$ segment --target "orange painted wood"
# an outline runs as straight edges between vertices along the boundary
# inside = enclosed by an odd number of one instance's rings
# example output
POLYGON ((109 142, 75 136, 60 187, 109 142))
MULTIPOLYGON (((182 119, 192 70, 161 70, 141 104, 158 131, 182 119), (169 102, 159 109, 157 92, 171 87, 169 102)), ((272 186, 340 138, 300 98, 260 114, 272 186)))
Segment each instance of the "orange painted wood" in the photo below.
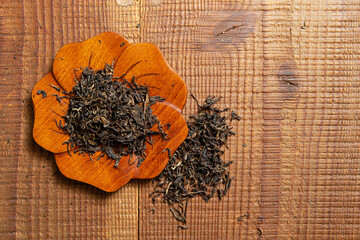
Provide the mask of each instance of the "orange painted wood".
POLYGON ((144 84, 148 85, 150 95, 158 95, 166 98, 166 102, 181 111, 184 107, 187 97, 187 89, 185 84, 178 74, 171 70, 169 71, 170 66, 166 62, 158 47, 153 44, 147 43, 141 43, 129 46, 119 58, 114 70, 114 76, 119 77, 126 73, 125 78, 131 79, 134 75, 139 84, 144 84), (168 87, 160 87, 165 85, 168 87), (131 55, 131 58, 127 57, 131 55))
MULTIPOLYGON (((105 32, 91 38, 85 41, 76 43, 71 43, 64 46, 59 50, 54 59, 53 66, 53 73, 55 78, 62 86, 66 91, 70 91, 75 84, 74 77, 74 70, 86 67, 91 67, 94 69, 103 69, 106 63, 110 64, 114 61, 116 63, 118 58, 130 44, 125 38, 115 33, 105 32)), ((80 75, 82 71, 78 71, 78 75, 80 75)))
MULTIPOLYGON (((54 72, 47 75, 37 83, 32 92, 33 103, 35 115, 33 135, 36 142, 47 150, 53 152, 59 169, 66 177, 90 184, 108 192, 112 192, 118 189, 134 178, 140 178, 144 179, 156 177, 165 167, 169 160, 168 153, 163 151, 168 147, 173 153, 186 138, 188 131, 186 123, 181 113, 187 97, 187 90, 184 82, 166 63, 159 49, 154 44, 137 44, 133 45, 117 34, 107 32, 82 42, 69 44, 61 48, 55 58, 53 66, 54 72), (114 77, 134 77, 138 84, 146 84, 150 88, 149 92, 152 96, 159 95, 167 100, 152 106, 153 112, 158 118, 162 125, 170 124, 170 129, 164 129, 170 139, 166 140, 155 136, 153 145, 147 144, 147 157, 139 168, 136 163, 130 164, 128 156, 124 156, 121 160, 118 168, 113 167, 114 163, 110 158, 105 157, 99 161, 92 161, 88 155, 84 154, 67 153, 67 146, 63 143, 70 138, 66 133, 57 127, 56 122, 60 122, 67 111, 68 101, 58 102, 54 95, 64 96, 50 85, 59 86, 69 92, 75 84, 74 78, 80 76, 82 68, 87 67, 94 69, 104 68, 105 63, 114 64, 114 77), (36 93, 42 89, 49 95, 45 97, 36 93)), ((97 159, 102 152, 98 152, 93 159, 97 159)))
POLYGON ((54 78, 52 73, 48 73, 42 80, 37 83, 33 89, 32 93, 32 97, 34 110, 34 121, 33 136, 35 141, 41 146, 45 149, 54 153, 59 153, 67 151, 67 147, 66 144, 61 144, 70 138, 65 134, 57 127, 56 123, 64 122, 64 120, 60 117, 66 115, 68 108, 68 99, 62 99, 62 105, 56 99, 55 94, 61 96, 65 95, 61 91, 59 92, 52 87, 51 85, 59 87, 63 90, 54 78), (42 94, 36 94, 40 90, 46 91, 47 97, 43 98, 42 94))

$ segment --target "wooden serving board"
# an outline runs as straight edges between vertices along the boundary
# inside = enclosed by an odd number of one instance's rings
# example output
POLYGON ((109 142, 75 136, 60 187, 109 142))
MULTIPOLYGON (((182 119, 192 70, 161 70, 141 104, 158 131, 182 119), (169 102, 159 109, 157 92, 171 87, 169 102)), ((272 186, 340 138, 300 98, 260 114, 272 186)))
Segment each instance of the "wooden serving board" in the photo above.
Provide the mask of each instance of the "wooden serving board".
MULTIPOLYGON (((359 54, 360 44, 360 5, 353 1, 312 1, 268 0, 242 1, 236 0, 172 1, 158 0, 30 1, 2 0, 0 6, 0 172, 0 239, 358 239, 360 230, 360 121, 360 74, 359 54), (149 195, 153 186, 150 180, 134 180, 114 193, 106 193, 88 185, 67 179, 58 172, 53 155, 39 147, 32 138, 33 112, 30 93, 36 82, 50 71, 56 53, 64 44, 85 40, 107 31, 119 33, 132 43, 149 42, 159 46, 169 64, 186 82, 189 91, 202 101, 207 95, 223 96, 222 104, 237 111, 243 120, 232 124, 237 135, 230 140, 224 158, 235 162, 230 168, 231 175, 235 177, 227 196, 220 201, 214 198, 208 204, 196 198, 188 206, 189 230, 180 230, 166 205, 159 203, 152 205, 149 195)), ((189 98, 184 109, 185 116, 196 112, 196 103, 189 98)))

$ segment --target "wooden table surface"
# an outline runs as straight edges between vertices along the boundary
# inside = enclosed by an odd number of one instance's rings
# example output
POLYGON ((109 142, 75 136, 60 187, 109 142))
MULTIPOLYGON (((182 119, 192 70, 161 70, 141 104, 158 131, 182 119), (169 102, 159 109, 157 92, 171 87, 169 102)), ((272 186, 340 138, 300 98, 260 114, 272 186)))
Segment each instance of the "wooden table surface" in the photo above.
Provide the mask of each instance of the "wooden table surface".
MULTIPOLYGON (((360 63, 359 59, 360 39, 360 5, 348 0, 339 1, 331 0, 308 1, 302 0, 223 1, 217 0, 58 0, 1 0, 0 9, 0 157, 0 239, 359 239, 360 225, 360 109, 359 105, 360 87, 360 63), (134 180, 115 193, 108 194, 87 185, 66 179, 58 171, 52 154, 39 147, 32 139, 33 113, 30 92, 37 81, 50 71, 55 54, 65 44, 87 39, 105 31, 117 32, 133 43, 151 42, 159 46, 168 62, 185 81, 190 92, 202 100, 208 95, 223 96, 222 104, 236 110, 243 119, 233 125, 237 135, 230 140, 224 160, 235 160, 229 171, 235 178, 228 195, 221 201, 214 198, 208 204, 197 198, 189 202, 188 215, 190 229, 178 231, 176 222, 165 204, 152 204, 148 196, 153 186, 150 180, 134 180), (244 214, 243 222, 236 219, 244 214), (148 212, 155 207, 155 213, 148 212)), ((186 117, 195 112, 196 106, 190 97, 183 112, 186 117)))

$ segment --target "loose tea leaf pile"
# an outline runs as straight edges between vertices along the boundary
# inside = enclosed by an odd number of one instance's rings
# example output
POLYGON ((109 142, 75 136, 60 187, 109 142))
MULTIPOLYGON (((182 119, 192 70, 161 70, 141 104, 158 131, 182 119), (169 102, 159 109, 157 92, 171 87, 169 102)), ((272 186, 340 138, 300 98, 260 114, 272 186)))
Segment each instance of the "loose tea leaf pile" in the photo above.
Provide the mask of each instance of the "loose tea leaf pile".
MULTIPOLYGON (((92 70, 88 68, 84 68, 79 82, 75 78, 76 84, 70 92, 64 92, 69 100, 69 106, 67 114, 62 118, 66 121, 63 126, 61 122, 57 123, 58 127, 70 135, 69 140, 65 142, 70 150, 78 147, 74 152, 79 154, 86 153, 91 157, 95 152, 100 151, 116 161, 114 167, 117 167, 122 156, 126 155, 130 155, 130 163, 133 164, 131 158, 134 153, 138 158, 138 167, 146 157, 146 142, 152 143, 151 135, 159 134, 166 139, 166 134, 163 130, 161 124, 150 108, 154 104, 165 100, 158 96, 150 96, 148 86, 137 85, 134 76, 130 82, 123 77, 117 78, 113 78, 113 66, 106 64, 104 69, 98 70, 92 70), (158 126, 156 130, 150 130, 157 124, 158 126)), ((61 99, 56 98, 61 103, 61 99)))
MULTIPOLYGON (((172 206, 170 210, 174 217, 179 221, 186 224, 186 212, 188 199, 199 196, 207 202, 216 194, 220 199, 225 196, 231 185, 232 178, 229 177, 229 172, 227 168, 233 161, 224 162, 221 157, 224 152, 222 148, 226 144, 228 137, 235 134, 226 121, 240 120, 240 117, 233 111, 227 116, 221 113, 231 110, 227 108, 221 109, 214 106, 221 98, 209 96, 201 106, 195 98, 198 106, 198 113, 191 116, 187 123, 189 130, 187 138, 180 146, 173 155, 169 151, 169 156, 170 160, 165 169, 155 180, 157 183, 155 187, 154 192, 150 194, 154 203, 159 196, 166 203, 172 206)), ((187 226, 180 225, 180 228, 186 229, 187 226)))

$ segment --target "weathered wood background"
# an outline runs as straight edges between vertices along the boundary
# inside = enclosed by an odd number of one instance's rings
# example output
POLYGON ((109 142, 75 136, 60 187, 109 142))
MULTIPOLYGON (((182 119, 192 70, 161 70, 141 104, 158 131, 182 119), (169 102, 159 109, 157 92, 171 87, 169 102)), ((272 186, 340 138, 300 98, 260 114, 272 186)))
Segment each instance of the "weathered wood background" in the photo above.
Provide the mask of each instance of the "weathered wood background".
MULTIPOLYGON (((0 239, 7 239, 359 239, 360 225, 360 120, 360 63, 359 59, 360 39, 360 5, 352 0, 322 0, 316 1, 294 0, 217 1, 213 0, 58 0, 1 0, 0 7, 0 172, 0 239), (132 42, 152 42, 160 47, 169 63, 187 83, 189 91, 201 99, 210 94, 224 97, 221 103, 236 110, 243 118, 234 128, 237 135, 231 139, 224 158, 235 161, 230 170, 235 179, 227 197, 220 201, 214 198, 207 204, 200 200, 191 200, 188 211, 190 221, 188 230, 179 230, 166 205, 160 204, 152 205, 148 196, 152 188, 151 181, 133 181, 113 194, 107 194, 87 185, 66 179, 58 172, 53 155, 39 147, 32 139, 33 111, 29 93, 37 81, 50 71, 55 54, 64 44, 87 39, 105 31, 111 31, 121 34, 132 42), (147 211, 154 206, 155 214, 147 211), (244 214, 243 222, 236 219, 244 214)), ((184 111, 185 116, 195 112, 195 102, 189 99, 184 111)))

